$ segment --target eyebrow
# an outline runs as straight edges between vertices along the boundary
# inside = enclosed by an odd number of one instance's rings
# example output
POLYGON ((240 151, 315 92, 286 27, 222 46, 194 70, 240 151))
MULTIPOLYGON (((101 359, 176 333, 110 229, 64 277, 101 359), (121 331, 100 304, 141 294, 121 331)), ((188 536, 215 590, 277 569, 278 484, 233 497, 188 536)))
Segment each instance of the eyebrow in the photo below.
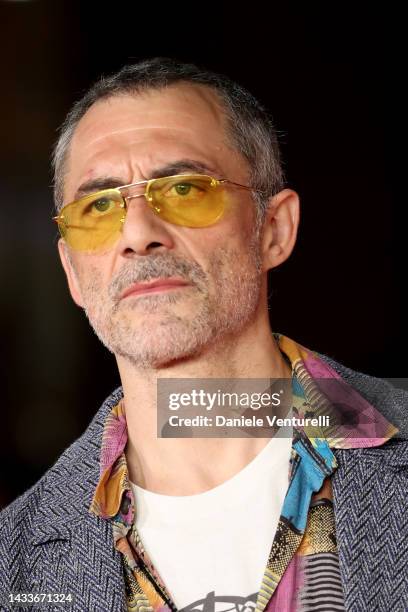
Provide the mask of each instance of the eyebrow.
MULTIPOLYGON (((188 172, 192 172, 200 174, 211 174, 215 178, 219 178, 220 173, 217 169, 197 160, 185 159, 180 159, 153 170, 147 180, 157 178, 188 172)), ((112 188, 117 188, 127 184, 126 181, 118 177, 110 176, 91 179, 81 184, 74 196, 74 201, 88 194, 102 190, 112 188)))

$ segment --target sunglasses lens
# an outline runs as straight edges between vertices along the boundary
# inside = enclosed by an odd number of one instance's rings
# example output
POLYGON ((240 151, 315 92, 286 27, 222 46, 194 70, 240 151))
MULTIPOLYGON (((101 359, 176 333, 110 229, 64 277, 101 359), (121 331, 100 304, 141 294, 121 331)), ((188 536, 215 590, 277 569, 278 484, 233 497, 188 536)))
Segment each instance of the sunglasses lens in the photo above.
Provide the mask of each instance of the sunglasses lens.
MULTIPOLYGON (((217 179, 204 175, 180 175, 156 179, 150 185, 146 194, 147 202, 154 212, 164 220, 175 225, 193 227, 205 227, 216 223, 222 216, 226 207, 227 195, 217 179)), ((60 233, 70 247, 74 250, 96 252, 110 248, 119 239, 126 213, 125 200, 118 189, 108 189, 85 197, 64 207, 61 211, 58 221, 60 233)))
POLYGON ((96 251, 112 246, 118 239, 122 226, 125 214, 124 201, 119 192, 115 190, 107 190, 83 198, 78 201, 68 205, 62 209, 60 219, 58 223, 61 235, 72 249, 82 251, 96 251))
POLYGON ((215 223, 223 214, 225 207, 225 200, 226 196, 224 190, 219 188, 219 183, 211 177, 202 175, 186 175, 175 177, 166 177, 162 179, 158 179, 151 185, 148 195, 148 200, 151 207, 160 217, 169 222, 178 225, 192 227, 204 227, 215 223))

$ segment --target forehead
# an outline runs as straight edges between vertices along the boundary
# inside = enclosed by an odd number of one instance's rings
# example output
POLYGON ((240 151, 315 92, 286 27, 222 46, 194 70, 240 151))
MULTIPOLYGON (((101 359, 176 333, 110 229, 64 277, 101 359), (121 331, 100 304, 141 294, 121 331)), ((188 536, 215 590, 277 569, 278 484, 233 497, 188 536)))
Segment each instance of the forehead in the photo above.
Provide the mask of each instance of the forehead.
POLYGON ((127 182, 147 178, 156 168, 181 159, 193 159, 211 167, 217 168, 220 173, 230 174, 234 170, 234 175, 246 173, 246 165, 240 155, 232 147, 227 137, 225 119, 220 101, 215 93, 207 87, 182 83, 162 89, 127 95, 120 95, 99 101, 88 110, 77 126, 72 139, 67 165, 65 191, 68 198, 83 181, 104 176, 117 176, 127 182))

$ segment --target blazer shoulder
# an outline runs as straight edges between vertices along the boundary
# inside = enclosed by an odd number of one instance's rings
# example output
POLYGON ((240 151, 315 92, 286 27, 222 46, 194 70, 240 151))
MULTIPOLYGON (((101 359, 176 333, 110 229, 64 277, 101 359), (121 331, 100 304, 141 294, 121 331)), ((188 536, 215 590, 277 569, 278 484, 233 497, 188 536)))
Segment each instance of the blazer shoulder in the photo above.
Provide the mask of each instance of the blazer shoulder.
POLYGON ((318 357, 324 360, 329 365, 349 384, 354 388, 368 401, 388 420, 400 430, 395 437, 408 440, 408 392, 404 389, 397 387, 387 380, 362 373, 349 368, 332 358, 323 354, 317 353, 318 357))
POLYGON ((54 486, 60 486, 64 481, 68 479, 75 465, 81 465, 81 457, 85 449, 83 443, 87 433, 86 431, 81 437, 76 440, 64 451, 53 465, 47 470, 39 480, 7 506, 0 511, 0 551, 3 544, 11 538, 14 531, 18 530, 22 532, 30 529, 31 522, 42 502, 43 498, 46 494, 48 490, 54 486))
POLYGON ((52 497, 56 501, 64 501, 70 486, 76 486, 77 492, 86 486, 91 487, 98 480, 101 443, 103 428, 107 414, 122 396, 122 391, 119 387, 104 402, 83 434, 72 443, 60 456, 57 460, 33 486, 0 511, 0 549, 16 529, 27 531, 34 516, 45 501, 49 502, 52 497))
POLYGON ((81 525, 91 525, 97 538, 99 532, 95 526, 97 522, 89 520, 89 508, 99 477, 101 444, 104 425, 108 413, 122 396, 120 387, 106 399, 83 434, 66 449, 57 460, 34 485, 0 512, 0 602, 7 592, 30 591, 37 569, 43 566, 43 552, 55 543, 69 540, 81 525))
POLYGON ((0 511, 0 517, 3 519, 13 514, 26 506, 29 499, 33 499, 40 495, 45 484, 49 481, 57 481, 64 477, 68 477, 74 468, 82 465, 81 458, 96 459, 99 463, 99 456, 104 423, 109 412, 116 403, 123 397, 122 388, 119 387, 105 400, 84 432, 65 449, 56 461, 45 473, 31 488, 21 495, 8 506, 0 511))

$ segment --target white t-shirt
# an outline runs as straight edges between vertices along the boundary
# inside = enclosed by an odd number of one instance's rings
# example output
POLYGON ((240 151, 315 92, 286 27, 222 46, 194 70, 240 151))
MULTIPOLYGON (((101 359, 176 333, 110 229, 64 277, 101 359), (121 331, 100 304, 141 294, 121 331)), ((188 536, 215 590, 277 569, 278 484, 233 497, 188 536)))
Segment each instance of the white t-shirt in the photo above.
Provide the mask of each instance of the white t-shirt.
POLYGON ((289 466, 292 438, 274 436, 248 465, 227 481, 206 492, 188 496, 171 496, 154 493, 132 484, 136 507, 136 526, 145 549, 161 577, 178 609, 199 606, 213 597, 220 598, 211 608, 217 610, 225 609, 225 602, 243 603, 251 597, 254 602, 260 587, 288 485, 289 466))

